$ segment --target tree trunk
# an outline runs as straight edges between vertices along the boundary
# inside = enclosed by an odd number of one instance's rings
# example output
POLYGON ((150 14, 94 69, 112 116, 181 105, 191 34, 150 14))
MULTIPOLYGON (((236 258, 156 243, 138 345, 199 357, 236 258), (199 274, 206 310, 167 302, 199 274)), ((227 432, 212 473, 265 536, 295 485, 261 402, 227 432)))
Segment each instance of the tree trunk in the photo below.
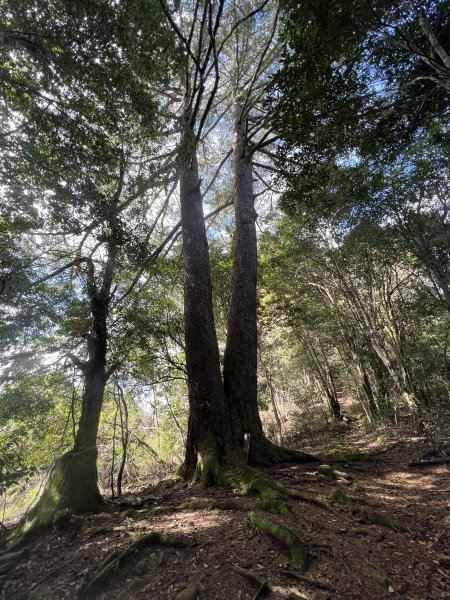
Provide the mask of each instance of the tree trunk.
POLYGON ((184 307, 186 364, 188 384, 189 414, 187 441, 183 473, 185 477, 197 479, 203 485, 208 485, 217 479, 219 472, 219 462, 223 452, 222 426, 226 421, 224 410, 224 397, 220 366, 220 360, 214 320, 208 246, 205 226, 196 152, 196 142, 188 105, 189 95, 186 93, 182 124, 183 129, 179 155, 180 194, 184 271, 184 307))
POLYGON ((351 359, 357 371, 361 386, 368 403, 368 409, 369 417, 375 419, 379 418, 379 409, 372 388, 369 377, 360 354, 357 341, 354 335, 350 330, 343 333, 348 346, 351 359))
POLYGON ((95 448, 106 380, 107 327, 107 319, 109 299, 100 293, 91 298, 91 311, 93 319, 93 328, 88 340, 88 359, 85 370, 85 378, 81 412, 74 448, 76 451, 86 448, 95 448))
POLYGON ((276 424, 276 432, 278 444, 282 444, 283 439, 282 432, 282 423, 277 405, 275 394, 275 389, 273 384, 272 375, 269 367, 263 362, 262 357, 260 359, 264 372, 269 399, 271 404, 275 422, 276 424))
POLYGON ((341 410, 339 401, 337 395, 336 387, 334 381, 334 377, 328 364, 327 367, 327 374, 329 382, 329 386, 327 386, 328 392, 328 397, 330 409, 332 415, 334 420, 338 421, 342 420, 341 410))
POLYGON ((251 447, 263 434, 257 403, 257 323, 256 306, 257 249, 252 166, 251 157, 247 154, 246 140, 245 119, 241 117, 242 105, 239 101, 235 101, 234 110, 234 142, 233 147, 234 163, 235 211, 235 232, 232 274, 232 287, 226 346, 224 357, 224 388, 228 403, 232 433, 232 442, 237 446, 242 443, 244 433, 251 433, 250 453, 250 462, 252 457, 251 447))
POLYGON ((293 460, 297 461, 310 460, 310 456, 300 452, 291 451, 277 446, 268 440, 264 435, 258 409, 257 396, 257 247, 253 184, 253 173, 251 157, 246 141, 246 115, 242 113, 242 103, 236 99, 234 103, 234 141, 233 145, 235 200, 235 242, 233 258, 231 299, 227 333, 227 340, 224 358, 224 386, 228 410, 228 422, 231 428, 227 443, 237 456, 244 443, 244 434, 249 443, 248 462, 253 465, 264 466, 279 462, 293 460))
POLYGON ((84 373, 84 389, 80 419, 73 449, 57 459, 50 473, 43 492, 35 506, 24 518, 14 535, 24 540, 51 525, 56 511, 66 508, 75 513, 94 511, 104 503, 98 488, 97 457, 96 443, 101 410, 107 378, 106 367, 107 343, 107 321, 110 299, 110 290, 115 267, 115 252, 110 248, 107 262, 104 270, 102 286, 98 290, 95 282, 92 264, 87 272, 88 290, 91 305, 92 327, 88 340, 88 361, 81 366, 84 373))

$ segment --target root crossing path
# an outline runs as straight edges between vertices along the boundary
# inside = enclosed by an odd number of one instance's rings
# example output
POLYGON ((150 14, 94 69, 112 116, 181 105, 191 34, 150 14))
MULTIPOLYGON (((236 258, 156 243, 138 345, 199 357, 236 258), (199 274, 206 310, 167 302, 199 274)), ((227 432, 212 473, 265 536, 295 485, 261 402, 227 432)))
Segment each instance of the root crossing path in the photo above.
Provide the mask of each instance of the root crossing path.
POLYGON ((262 471, 246 473, 244 478, 233 478, 225 485, 204 490, 173 480, 135 490, 102 512, 73 518, 64 530, 55 530, 22 549, 0 554, 0 598, 47 600, 79 598, 193 600, 284 598, 313 600, 402 598, 408 600, 436 600, 450 597, 450 564, 449 465, 444 461, 417 467, 407 466, 425 451, 422 440, 398 436, 386 441, 367 440, 351 445, 331 443, 321 448, 310 448, 324 459, 322 465, 283 465, 262 471))

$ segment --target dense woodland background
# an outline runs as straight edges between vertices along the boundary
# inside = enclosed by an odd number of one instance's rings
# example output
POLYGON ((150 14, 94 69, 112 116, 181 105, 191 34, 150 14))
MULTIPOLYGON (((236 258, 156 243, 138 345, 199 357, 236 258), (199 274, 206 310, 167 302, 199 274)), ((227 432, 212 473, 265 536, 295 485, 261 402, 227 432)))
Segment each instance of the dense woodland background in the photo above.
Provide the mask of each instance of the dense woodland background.
POLYGON ((92 449, 86 485, 93 500, 97 478, 102 496, 114 498, 142 482, 184 466, 184 475, 208 485, 218 477, 207 446, 223 468, 251 430, 249 464, 264 464, 290 458, 280 446, 301 448, 355 421, 366 431, 403 427, 435 442, 448 435, 450 416, 450 197, 449 193, 450 5, 442 0, 305 0, 301 1, 155 0, 4 0, 0 4, 1 159, 0 212, 0 482, 2 522, 17 519, 52 480, 45 481, 57 458, 92 449), (225 433, 215 421, 239 423, 233 432, 225 433), (252 404, 258 400, 264 436, 252 404))

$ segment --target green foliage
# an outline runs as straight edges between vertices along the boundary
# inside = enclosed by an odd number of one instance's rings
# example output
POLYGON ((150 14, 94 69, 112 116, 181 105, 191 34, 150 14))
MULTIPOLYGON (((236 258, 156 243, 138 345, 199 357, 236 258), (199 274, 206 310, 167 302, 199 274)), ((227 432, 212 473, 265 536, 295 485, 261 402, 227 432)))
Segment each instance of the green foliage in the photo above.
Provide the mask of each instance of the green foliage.
MULTIPOLYGON (((26 477, 44 471, 50 467, 56 455, 69 445, 71 440, 70 405, 72 394, 70 382, 64 377, 56 373, 43 376, 30 376, 4 389, 0 396, 0 460, 2 477, 1 488, 3 492, 26 477)), ((75 403, 79 402, 75 395, 75 403)))

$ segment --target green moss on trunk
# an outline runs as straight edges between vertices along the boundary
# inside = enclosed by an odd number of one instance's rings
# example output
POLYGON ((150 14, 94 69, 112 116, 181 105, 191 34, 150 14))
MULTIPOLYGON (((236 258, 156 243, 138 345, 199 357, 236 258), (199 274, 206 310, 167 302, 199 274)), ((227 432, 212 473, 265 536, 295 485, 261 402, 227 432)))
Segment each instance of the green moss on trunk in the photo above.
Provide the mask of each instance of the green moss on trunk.
POLYGON ((76 513, 88 512, 98 510, 104 503, 99 491, 97 483, 97 469, 96 464, 97 450, 93 448, 83 450, 67 452, 56 461, 50 473, 42 494, 37 503, 23 519, 12 535, 11 541, 16 545, 26 542, 32 537, 51 527, 56 511, 68 508, 71 512, 76 513))
POLYGON ((219 459, 216 448, 207 446, 203 451, 198 453, 196 469, 194 476, 194 481, 198 482, 201 488, 209 487, 219 482, 220 476, 220 466, 219 459))

